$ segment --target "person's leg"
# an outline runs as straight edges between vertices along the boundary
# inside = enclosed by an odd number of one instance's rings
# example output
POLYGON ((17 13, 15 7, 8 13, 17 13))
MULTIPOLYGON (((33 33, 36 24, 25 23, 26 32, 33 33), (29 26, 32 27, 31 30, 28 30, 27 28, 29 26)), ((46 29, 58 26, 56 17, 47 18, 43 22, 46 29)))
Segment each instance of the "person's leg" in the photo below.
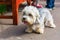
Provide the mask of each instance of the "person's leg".
POLYGON ((54 6, 54 4, 55 0, 47 0, 46 3, 46 5, 47 3, 46 8, 53 8, 54 6))

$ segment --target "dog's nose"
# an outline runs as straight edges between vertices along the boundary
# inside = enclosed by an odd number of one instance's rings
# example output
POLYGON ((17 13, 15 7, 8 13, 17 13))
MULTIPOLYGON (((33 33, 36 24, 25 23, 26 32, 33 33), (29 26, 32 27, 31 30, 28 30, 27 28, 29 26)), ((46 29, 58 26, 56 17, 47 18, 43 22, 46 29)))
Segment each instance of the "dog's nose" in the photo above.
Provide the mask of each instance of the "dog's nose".
POLYGON ((24 21, 26 18, 23 18, 24 21))

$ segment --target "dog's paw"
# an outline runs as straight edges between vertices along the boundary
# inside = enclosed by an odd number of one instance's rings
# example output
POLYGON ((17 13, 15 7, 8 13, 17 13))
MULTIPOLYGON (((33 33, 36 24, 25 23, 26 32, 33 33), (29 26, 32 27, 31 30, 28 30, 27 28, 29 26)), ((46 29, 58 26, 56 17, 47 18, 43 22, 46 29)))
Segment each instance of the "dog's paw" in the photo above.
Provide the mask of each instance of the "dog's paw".
POLYGON ((44 32, 44 28, 39 28, 41 29, 37 29, 36 32, 36 33, 41 34, 45 33, 44 32))
POLYGON ((49 27, 54 28, 57 26, 54 24, 49 27))
POLYGON ((30 33, 32 33, 32 29, 29 29, 29 28, 25 30, 25 32, 30 33))

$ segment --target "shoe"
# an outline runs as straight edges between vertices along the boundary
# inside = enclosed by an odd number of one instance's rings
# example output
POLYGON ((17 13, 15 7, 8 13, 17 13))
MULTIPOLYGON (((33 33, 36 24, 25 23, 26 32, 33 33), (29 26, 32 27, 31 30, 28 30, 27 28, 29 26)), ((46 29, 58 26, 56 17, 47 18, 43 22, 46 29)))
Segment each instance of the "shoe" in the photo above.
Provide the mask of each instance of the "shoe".
POLYGON ((54 10, 54 8, 46 8, 50 11, 54 10))
POLYGON ((51 11, 52 10, 56 9, 54 8, 56 7, 50 8, 49 8, 46 6, 44 7, 51 11))
POLYGON ((55 8, 56 7, 53 7, 53 11, 55 8))

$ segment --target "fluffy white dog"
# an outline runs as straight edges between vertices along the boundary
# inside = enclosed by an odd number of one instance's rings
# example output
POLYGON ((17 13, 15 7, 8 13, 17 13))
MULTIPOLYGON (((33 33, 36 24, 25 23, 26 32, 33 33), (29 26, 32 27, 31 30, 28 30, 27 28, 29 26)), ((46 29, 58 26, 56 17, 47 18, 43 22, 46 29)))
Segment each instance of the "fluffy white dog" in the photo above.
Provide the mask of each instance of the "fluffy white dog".
POLYGON ((26 28, 26 32, 31 33, 33 31, 37 32, 38 33, 43 33, 44 32, 44 28, 45 24, 47 24, 49 21, 50 27, 56 28, 54 27, 56 27, 53 21, 52 15, 51 14, 49 10, 45 8, 39 8, 39 9, 33 6, 27 6, 23 9, 22 13, 23 12, 22 22, 27 25, 28 25, 27 30, 26 28))

